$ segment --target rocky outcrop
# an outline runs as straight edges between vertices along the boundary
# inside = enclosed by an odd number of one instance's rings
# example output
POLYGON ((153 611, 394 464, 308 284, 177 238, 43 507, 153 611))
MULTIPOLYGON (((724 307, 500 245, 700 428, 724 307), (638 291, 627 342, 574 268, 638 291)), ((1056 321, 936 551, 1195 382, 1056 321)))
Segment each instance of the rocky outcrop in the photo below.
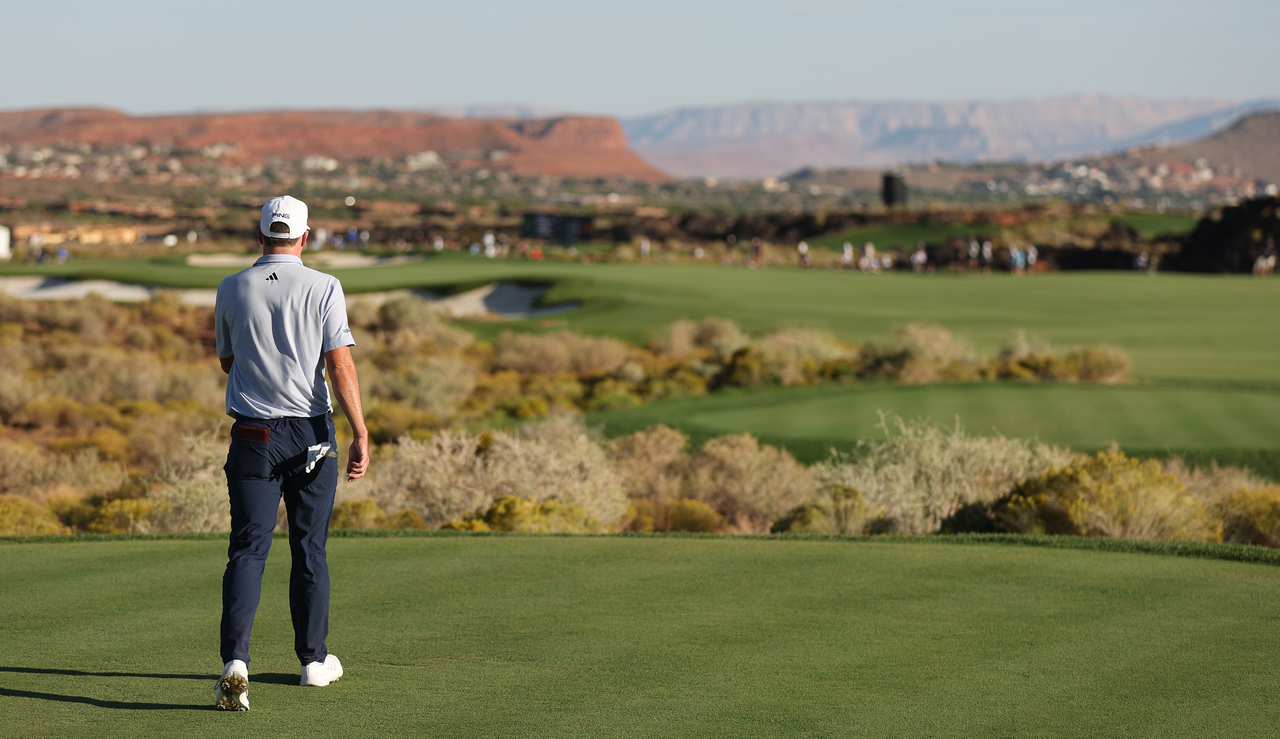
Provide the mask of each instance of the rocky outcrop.
POLYGON ((84 143, 100 146, 165 144, 181 151, 197 151, 222 144, 221 155, 234 164, 261 163, 271 158, 296 159, 317 155, 343 160, 370 158, 398 159, 429 150, 460 166, 484 166, 530 176, 544 175, 590 179, 623 177, 645 181, 664 181, 669 177, 647 164, 628 148, 626 137, 617 120, 610 118, 569 116, 544 120, 456 119, 429 113, 398 111, 299 111, 135 117, 116 111, 96 109, 56 109, 0 113, 0 143, 38 145, 84 143))
POLYGON ((1157 142, 1188 141, 1214 132, 1218 124, 1252 108, 1224 100, 1156 100, 1134 97, 1084 95, 1068 97, 1000 101, 878 102, 755 103, 678 110, 623 120, 633 149, 657 166, 680 176, 774 177, 808 166, 832 168, 863 167, 878 168, 894 164, 942 160, 951 162, 1043 160, 1094 154, 1157 142))

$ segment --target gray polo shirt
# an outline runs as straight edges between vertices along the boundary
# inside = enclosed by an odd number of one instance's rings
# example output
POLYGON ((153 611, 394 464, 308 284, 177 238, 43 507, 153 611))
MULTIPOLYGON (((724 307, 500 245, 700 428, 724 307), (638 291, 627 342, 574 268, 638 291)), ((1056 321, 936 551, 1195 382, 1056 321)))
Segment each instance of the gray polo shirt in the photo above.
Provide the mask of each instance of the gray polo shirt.
POLYGON ((331 412, 330 394, 325 379, 324 354, 336 348, 355 345, 347 321, 344 295, 340 282, 332 276, 305 267, 298 256, 263 255, 253 266, 222 281, 218 289, 215 311, 216 348, 220 357, 236 356, 227 382, 226 411, 253 418, 314 417, 331 412))

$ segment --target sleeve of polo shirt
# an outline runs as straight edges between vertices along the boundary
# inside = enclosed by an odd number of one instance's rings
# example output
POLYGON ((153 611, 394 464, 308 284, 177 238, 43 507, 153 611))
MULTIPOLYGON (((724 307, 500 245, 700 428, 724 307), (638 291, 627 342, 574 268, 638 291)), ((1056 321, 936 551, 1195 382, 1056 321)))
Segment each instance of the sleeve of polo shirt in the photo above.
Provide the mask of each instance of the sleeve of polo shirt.
POLYGON ((331 283, 330 289, 324 300, 322 310, 323 352, 326 353, 340 347, 356 345, 349 327, 344 293, 339 281, 335 279, 331 283))
POLYGON ((225 316, 225 301, 221 299, 223 290, 221 284, 218 291, 218 297, 215 301, 214 324, 217 355, 221 358, 230 356, 234 353, 229 329, 225 316))

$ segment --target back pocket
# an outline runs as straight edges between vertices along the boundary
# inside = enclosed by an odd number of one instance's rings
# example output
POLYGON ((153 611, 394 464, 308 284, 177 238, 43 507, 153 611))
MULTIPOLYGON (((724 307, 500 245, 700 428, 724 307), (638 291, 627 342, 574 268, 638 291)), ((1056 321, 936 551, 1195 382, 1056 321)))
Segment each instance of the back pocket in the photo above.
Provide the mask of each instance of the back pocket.
POLYGON ((272 476, 272 467, 269 455, 270 446, 268 442, 239 438, 233 429, 232 440, 225 469, 228 477, 268 479, 272 476))

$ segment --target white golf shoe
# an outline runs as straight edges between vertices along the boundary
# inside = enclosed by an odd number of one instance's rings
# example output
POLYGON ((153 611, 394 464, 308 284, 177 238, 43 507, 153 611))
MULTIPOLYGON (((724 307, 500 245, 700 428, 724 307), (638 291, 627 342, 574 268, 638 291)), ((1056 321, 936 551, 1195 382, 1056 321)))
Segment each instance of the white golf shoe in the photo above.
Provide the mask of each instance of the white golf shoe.
POLYGON ((246 663, 239 660, 233 660, 226 663, 224 670, 216 685, 216 697, 215 708, 219 710, 234 711, 249 711, 247 692, 249 683, 246 663))
POLYGON ((314 662, 304 665, 301 672, 301 686, 326 686, 342 677, 343 669, 339 660, 334 654, 329 654, 323 663, 319 662, 314 662))

